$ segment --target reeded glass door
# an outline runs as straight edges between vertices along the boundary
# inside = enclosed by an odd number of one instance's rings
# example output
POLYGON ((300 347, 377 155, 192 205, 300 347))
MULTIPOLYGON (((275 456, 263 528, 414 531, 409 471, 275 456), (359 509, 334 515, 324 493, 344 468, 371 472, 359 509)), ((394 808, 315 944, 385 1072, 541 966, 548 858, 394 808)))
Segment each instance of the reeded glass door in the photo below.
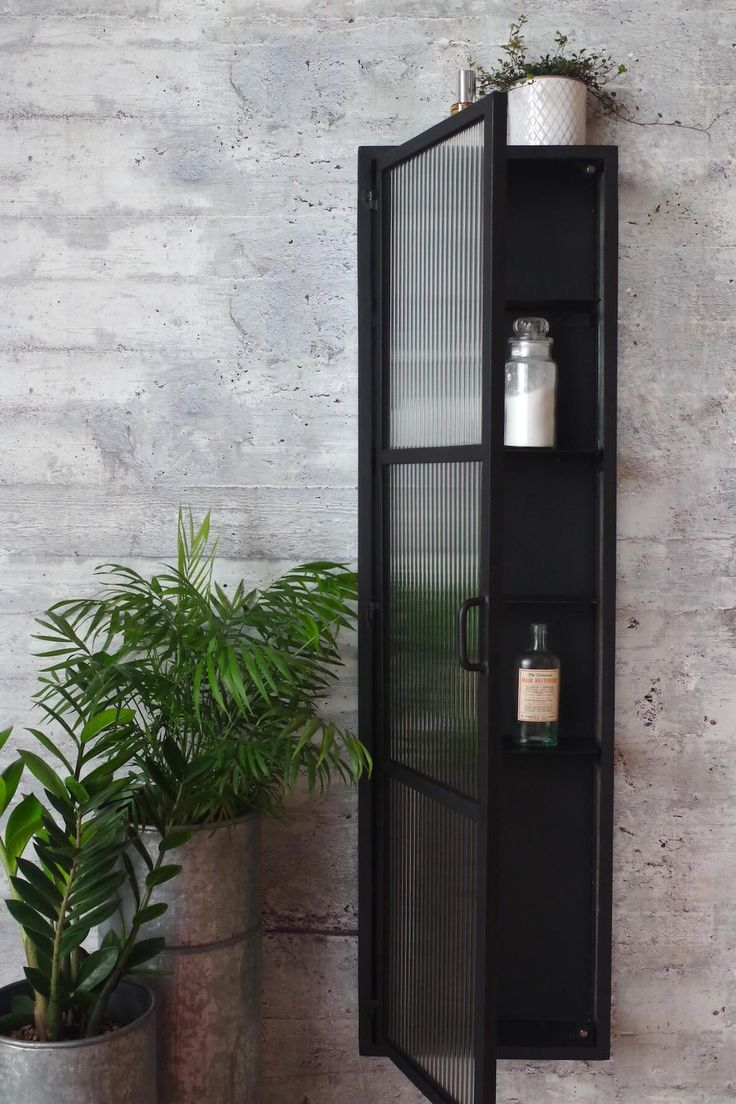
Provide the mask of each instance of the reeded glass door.
POLYGON ((361 374, 371 379, 361 390, 361 589, 363 612, 361 647, 361 736, 369 738, 375 762, 374 778, 363 787, 361 838, 361 990, 363 1050, 390 1055, 430 1099, 455 1104, 486 1104, 495 1097, 494 955, 495 906, 494 735, 488 728, 492 714, 494 633, 488 611, 498 589, 495 524, 498 496, 492 456, 502 447, 503 343, 496 223, 501 208, 505 161, 505 98, 494 96, 404 146, 362 162, 370 210, 361 223, 361 278, 361 329, 370 323, 371 336, 361 340, 361 374), (370 313, 364 301, 370 277, 370 313))

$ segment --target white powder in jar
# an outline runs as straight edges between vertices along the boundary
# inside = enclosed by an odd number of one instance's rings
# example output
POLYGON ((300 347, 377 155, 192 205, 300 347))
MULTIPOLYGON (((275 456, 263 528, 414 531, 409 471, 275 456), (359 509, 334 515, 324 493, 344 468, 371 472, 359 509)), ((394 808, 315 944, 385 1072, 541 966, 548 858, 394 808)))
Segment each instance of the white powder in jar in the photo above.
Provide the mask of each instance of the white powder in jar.
POLYGON ((505 394, 505 420, 504 443, 509 446, 522 447, 555 447, 555 406, 556 386, 551 382, 541 387, 517 394, 505 394))

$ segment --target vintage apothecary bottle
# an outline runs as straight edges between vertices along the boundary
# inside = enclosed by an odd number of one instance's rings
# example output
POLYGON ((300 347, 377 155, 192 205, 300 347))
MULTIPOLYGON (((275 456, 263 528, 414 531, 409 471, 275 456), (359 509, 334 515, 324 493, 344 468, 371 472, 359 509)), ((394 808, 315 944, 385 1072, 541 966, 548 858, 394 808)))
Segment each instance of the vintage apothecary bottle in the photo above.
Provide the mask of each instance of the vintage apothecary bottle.
POLYGON ((560 660, 548 650, 546 624, 535 623, 530 626, 531 639, 529 648, 518 657, 516 666, 517 676, 517 700, 516 723, 512 741, 519 747, 555 747, 558 742, 559 691, 560 687, 560 660))
POLYGON ((553 339, 548 336, 549 325, 546 319, 538 317, 522 317, 513 322, 513 336, 509 341, 509 357, 505 370, 505 421, 504 444, 513 447, 556 447, 556 435, 557 367, 550 353, 553 339))

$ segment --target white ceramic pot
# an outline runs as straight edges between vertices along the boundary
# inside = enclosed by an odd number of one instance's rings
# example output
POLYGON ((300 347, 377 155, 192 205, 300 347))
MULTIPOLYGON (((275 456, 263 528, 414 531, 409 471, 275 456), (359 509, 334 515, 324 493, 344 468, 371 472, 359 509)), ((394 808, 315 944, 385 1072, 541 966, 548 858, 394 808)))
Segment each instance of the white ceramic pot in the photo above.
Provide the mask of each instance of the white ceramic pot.
POLYGON ((586 126, 587 88, 582 81, 558 76, 542 76, 524 80, 508 90, 508 143, 514 145, 573 145, 586 144, 586 126))

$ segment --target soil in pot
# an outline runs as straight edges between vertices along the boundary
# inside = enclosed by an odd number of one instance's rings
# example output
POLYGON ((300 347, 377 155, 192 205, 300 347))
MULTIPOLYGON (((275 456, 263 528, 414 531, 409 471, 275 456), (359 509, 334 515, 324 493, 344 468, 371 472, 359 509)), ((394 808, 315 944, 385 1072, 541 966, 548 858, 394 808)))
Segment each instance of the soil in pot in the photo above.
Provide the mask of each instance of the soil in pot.
MULTIPOLYGON (((0 1029, 0 1037, 27 1042, 42 1042, 35 1024, 28 1024, 8 1032, 4 1032, 0 1029)), ((123 1025, 108 1020, 103 1022, 99 1034, 104 1035, 119 1029, 123 1025)), ((78 1038, 74 1035, 63 1036, 59 1041, 72 1041, 78 1038)))

